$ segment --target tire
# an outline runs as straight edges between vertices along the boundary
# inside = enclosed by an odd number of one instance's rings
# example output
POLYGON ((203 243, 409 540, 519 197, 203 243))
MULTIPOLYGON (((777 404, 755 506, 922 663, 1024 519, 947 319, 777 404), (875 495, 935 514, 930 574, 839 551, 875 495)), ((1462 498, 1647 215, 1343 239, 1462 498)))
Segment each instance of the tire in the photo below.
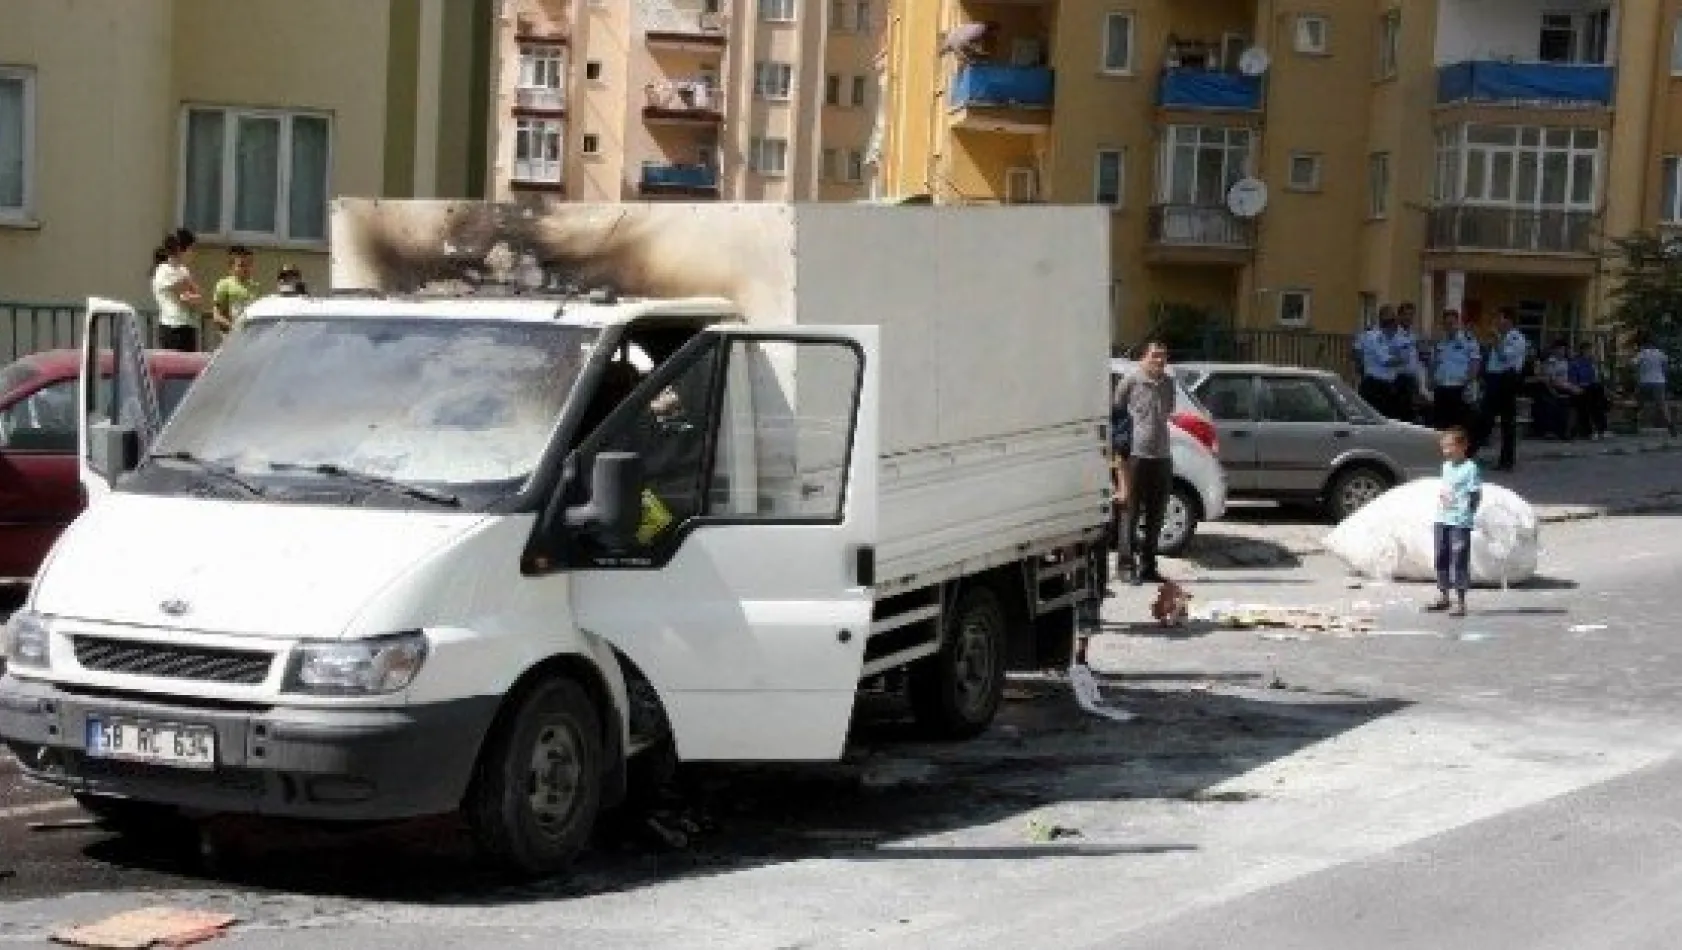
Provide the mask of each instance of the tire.
POLYGON ((483 853, 510 874, 523 880, 553 876, 565 871, 589 842, 601 806, 603 755, 601 714, 583 687, 571 679, 557 678, 541 682, 521 696, 484 751, 464 806, 464 814, 483 853), (540 756, 549 769, 541 774, 537 767, 540 756), (540 794, 546 800, 538 807, 540 794))
POLYGON ((1009 615, 996 594, 989 588, 977 585, 964 588, 945 628, 941 651, 911 669, 910 698, 917 723, 936 738, 954 740, 972 738, 989 727, 1003 699, 1008 651, 1009 615))
POLYGON ((122 834, 133 832, 156 833, 183 821, 178 810, 172 806, 90 793, 76 793, 72 796, 80 807, 94 817, 106 829, 122 834))
MULTIPOLYGON (((1182 482, 1174 482, 1165 512, 1157 550, 1160 556, 1178 557, 1185 551, 1196 532, 1201 516, 1201 505, 1194 490, 1182 482)), ((1136 546, 1143 534, 1141 525, 1140 538, 1135 539, 1136 546)))
POLYGON ((1367 464, 1354 464, 1340 471, 1329 483, 1325 501, 1326 514, 1335 522, 1341 522, 1392 487, 1396 482, 1389 473, 1375 466, 1367 464))

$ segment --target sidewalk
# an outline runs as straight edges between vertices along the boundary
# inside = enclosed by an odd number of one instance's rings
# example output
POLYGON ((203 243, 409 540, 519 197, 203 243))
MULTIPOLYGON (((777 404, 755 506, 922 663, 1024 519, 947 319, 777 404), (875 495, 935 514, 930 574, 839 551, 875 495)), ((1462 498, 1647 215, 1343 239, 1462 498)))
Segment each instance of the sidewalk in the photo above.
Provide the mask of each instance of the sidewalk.
MULTIPOLYGON (((1682 452, 1682 438, 1671 438, 1661 430, 1647 430, 1639 435, 1609 436, 1601 441, 1578 440, 1567 442, 1520 438, 1517 455, 1521 465, 1526 462, 1541 462, 1594 457, 1623 456, 1656 453, 1682 452)), ((1485 449, 1486 454, 1493 455, 1494 445, 1485 449)))

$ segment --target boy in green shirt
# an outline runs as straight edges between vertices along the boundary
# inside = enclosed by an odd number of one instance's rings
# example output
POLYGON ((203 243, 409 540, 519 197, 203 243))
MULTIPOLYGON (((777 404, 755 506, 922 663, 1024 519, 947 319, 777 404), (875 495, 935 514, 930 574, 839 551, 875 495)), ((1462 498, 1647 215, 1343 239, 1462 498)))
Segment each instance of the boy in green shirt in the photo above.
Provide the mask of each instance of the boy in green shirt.
POLYGON ((243 319, 246 308, 259 296, 259 288, 251 278, 252 270, 252 252, 246 246, 236 245, 229 251, 229 273, 219 280, 213 291, 213 319, 223 334, 232 332, 243 319))

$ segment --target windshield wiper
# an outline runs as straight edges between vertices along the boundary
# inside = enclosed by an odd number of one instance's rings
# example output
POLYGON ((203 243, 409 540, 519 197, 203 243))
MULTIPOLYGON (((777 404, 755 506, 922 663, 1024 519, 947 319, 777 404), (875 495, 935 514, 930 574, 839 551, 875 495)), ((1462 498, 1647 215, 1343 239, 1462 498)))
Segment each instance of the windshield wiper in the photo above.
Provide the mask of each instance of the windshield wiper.
POLYGON ((226 482, 234 485, 254 497, 264 497, 265 490, 242 477, 232 466, 209 461, 186 451, 150 453, 147 459, 169 461, 191 466, 201 472, 216 476, 226 482))
POLYGON ((461 504, 460 498, 454 494, 373 474, 347 469, 334 463, 308 463, 272 462, 268 466, 275 471, 291 471, 306 472, 348 480, 370 487, 377 488, 440 505, 455 507, 461 504))

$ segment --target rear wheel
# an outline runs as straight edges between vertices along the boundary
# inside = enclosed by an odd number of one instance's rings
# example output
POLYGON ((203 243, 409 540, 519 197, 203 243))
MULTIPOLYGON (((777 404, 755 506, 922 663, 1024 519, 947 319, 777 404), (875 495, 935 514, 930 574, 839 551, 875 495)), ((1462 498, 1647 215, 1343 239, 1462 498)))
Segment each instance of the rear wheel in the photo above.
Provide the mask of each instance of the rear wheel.
POLYGON ((1328 515, 1335 521, 1342 521, 1390 489, 1394 484, 1394 479, 1386 472, 1372 465, 1356 464, 1343 469, 1330 482, 1327 493, 1326 508, 1328 515))
POLYGON ((996 714, 1004 694, 1009 622, 1007 613, 997 595, 986 586, 970 586, 962 592, 948 620, 941 650, 912 669, 910 696, 917 722, 939 738, 966 739, 984 732, 996 714))
MULTIPOLYGON (((1165 506, 1162 526, 1158 538, 1157 552, 1162 556, 1177 557, 1183 553, 1194 536, 1200 519, 1201 507, 1193 490, 1184 483, 1175 482, 1165 506)), ((1142 520, 1138 538, 1134 539, 1136 544, 1142 539, 1143 531, 1142 520)))
POLYGON ((506 870, 521 877, 541 877, 563 872, 588 843, 600 807, 603 763, 601 715, 585 690, 572 679, 560 678, 544 681, 525 693, 487 746, 463 810, 482 850, 506 870))

